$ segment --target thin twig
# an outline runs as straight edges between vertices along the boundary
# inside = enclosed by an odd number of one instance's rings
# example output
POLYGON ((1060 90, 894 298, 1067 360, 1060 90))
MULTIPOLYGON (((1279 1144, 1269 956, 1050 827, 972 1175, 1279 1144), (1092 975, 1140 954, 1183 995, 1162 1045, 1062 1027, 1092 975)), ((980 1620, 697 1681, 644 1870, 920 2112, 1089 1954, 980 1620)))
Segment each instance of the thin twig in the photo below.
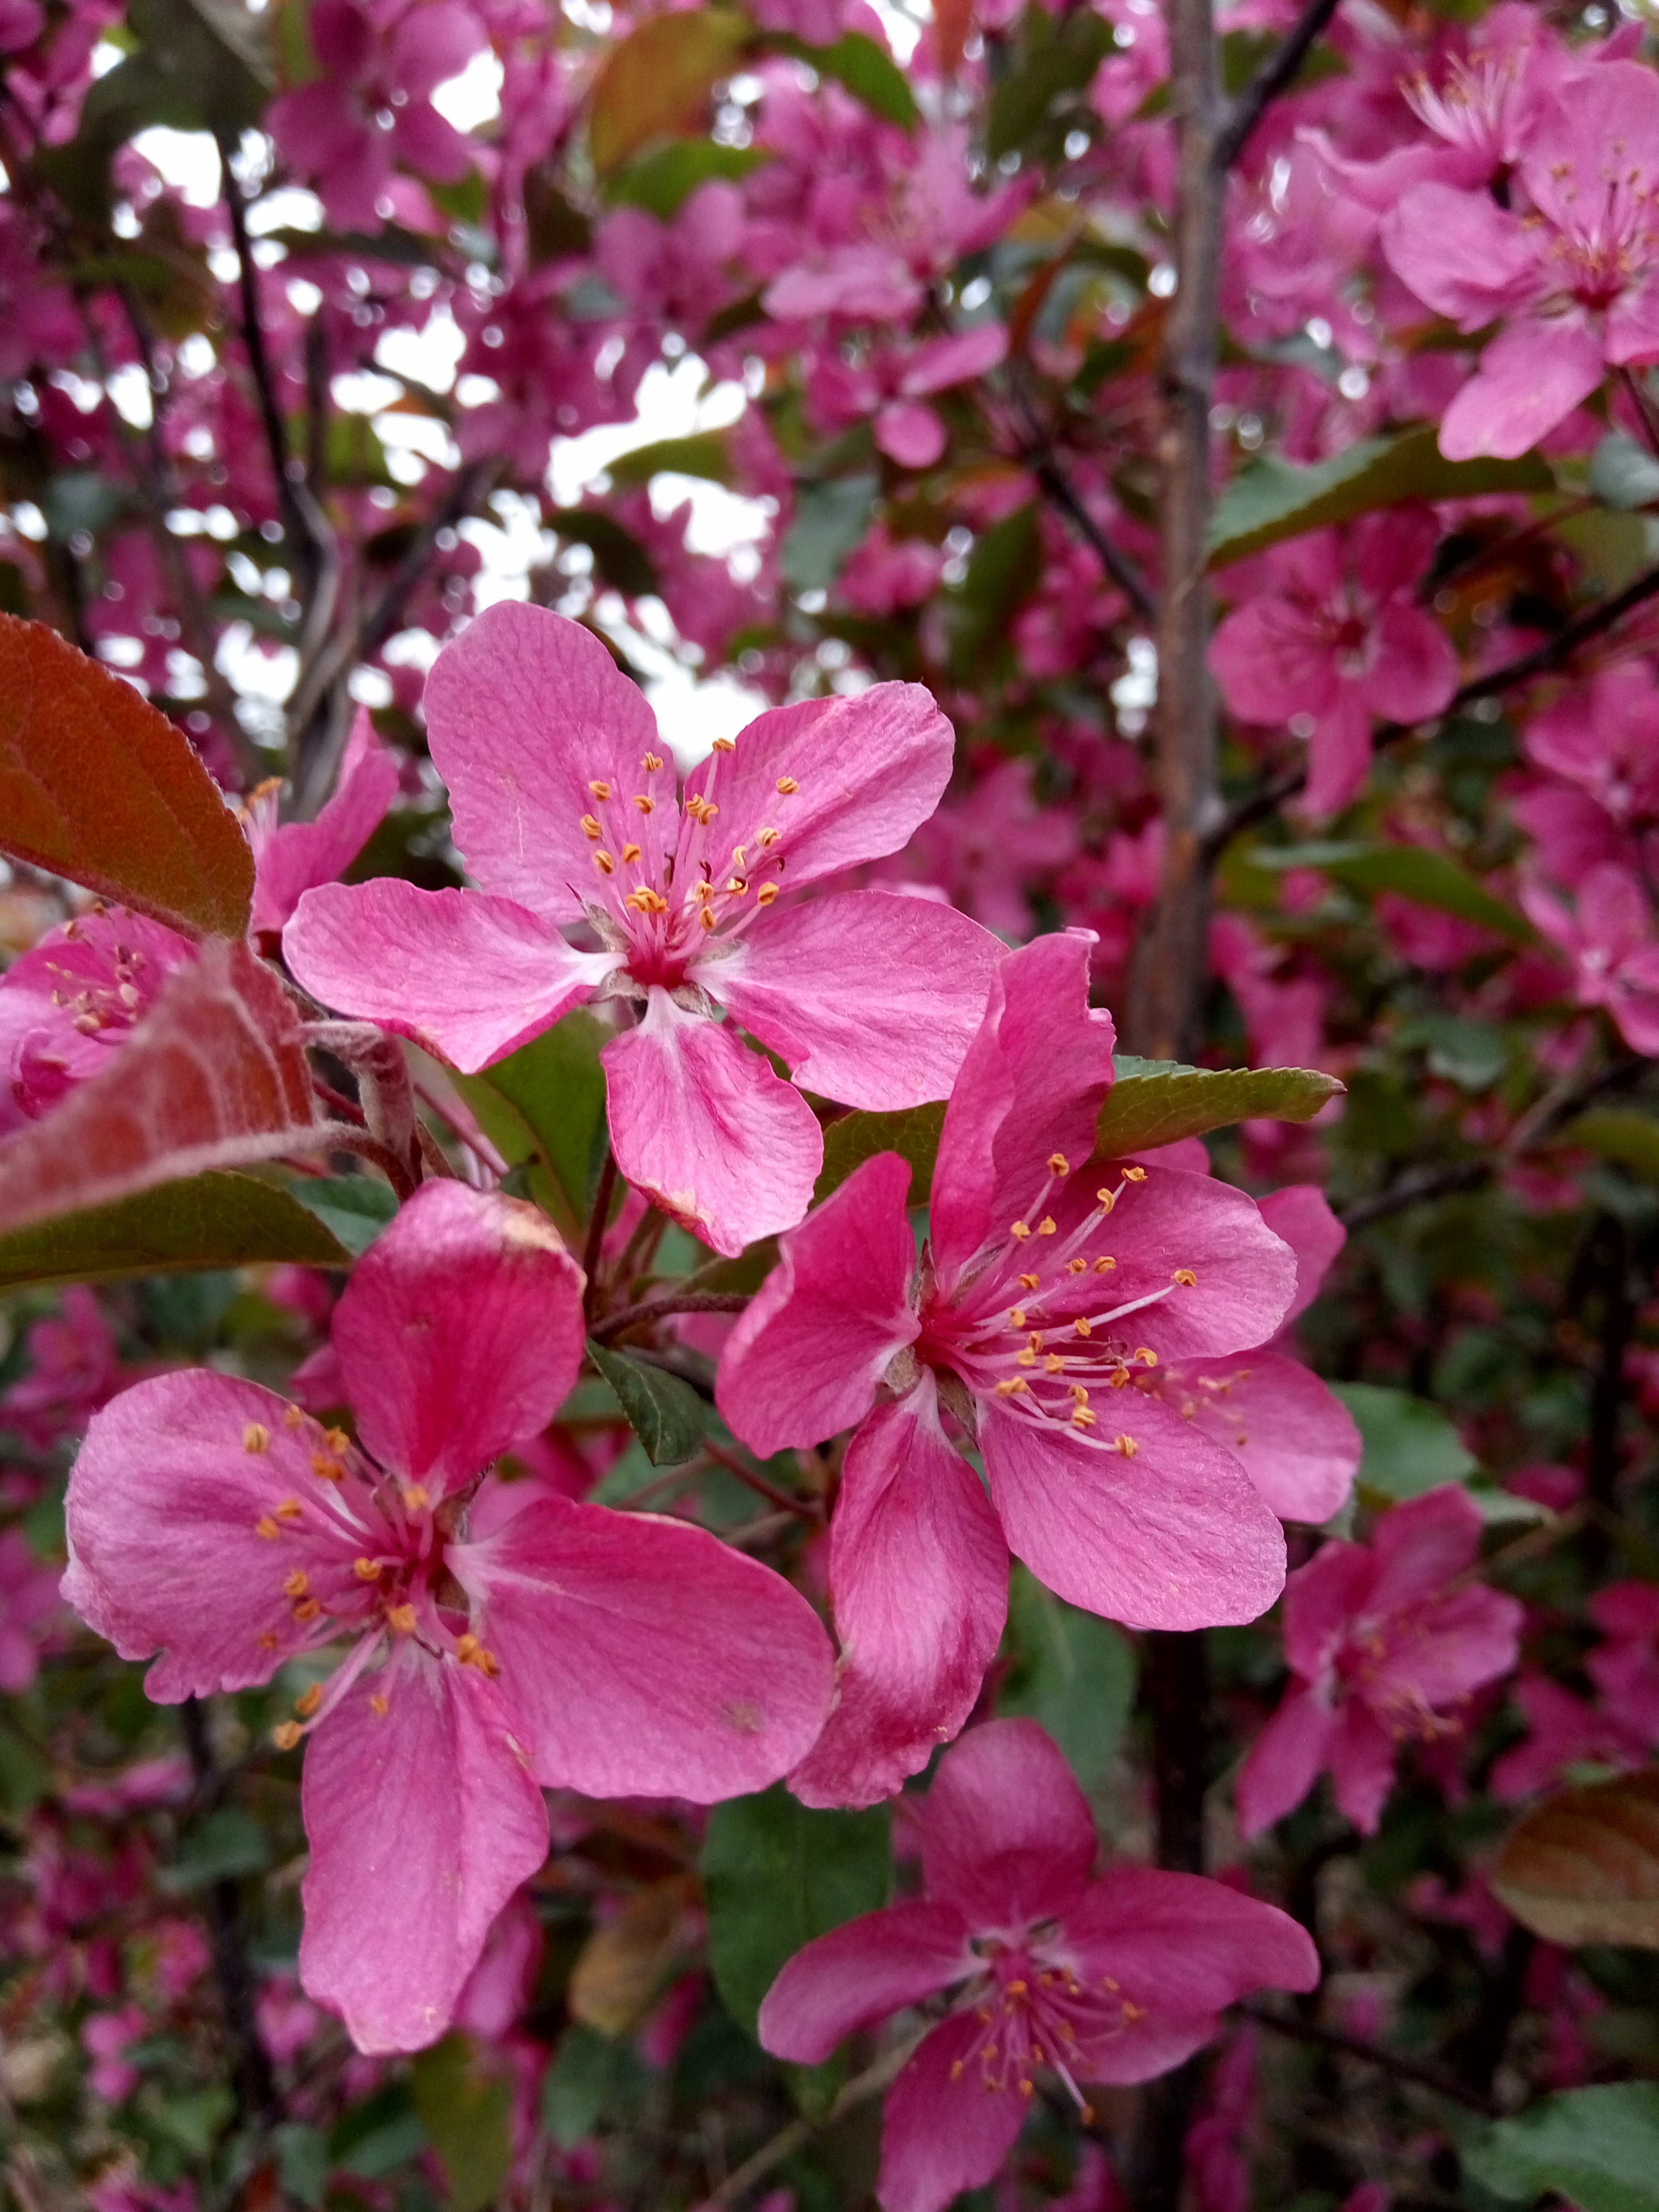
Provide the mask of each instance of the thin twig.
MULTIPOLYGON (((208 1887, 207 1901, 215 1966, 240 2115, 245 2124, 258 2127, 275 2113, 277 2100, 270 2063, 258 2033, 255 2012, 255 1978, 248 1952, 240 1894, 234 1879, 222 1876, 208 1887)), ((197 1788, 203 1790, 211 1784, 216 1767, 202 1701, 191 1696, 180 1707, 181 1726, 197 1788)))
POLYGON ((1416 1170, 1405 1175, 1385 1190, 1346 1208, 1338 1216, 1345 1228, 1351 1231, 1422 1202, 1480 1187, 1497 1172, 1497 1162, 1484 1158, 1416 1170))
POLYGON ((736 1314, 744 1310, 750 1302, 749 1294, 673 1291, 625 1307, 594 1322, 589 1333, 600 1343, 610 1343, 631 1329, 678 1313, 736 1314))
POLYGON ((1030 458, 1028 465, 1040 486, 1066 516, 1085 543, 1094 550, 1108 574, 1145 621, 1156 619, 1157 599, 1134 563, 1106 537, 1051 451, 1045 449, 1030 458))
POLYGON ((1288 88, 1335 12, 1338 0, 1311 0, 1302 16, 1251 81, 1229 106, 1212 156, 1218 173, 1224 174, 1235 165, 1269 105, 1288 88))
POLYGON ((705 1440, 704 1449, 711 1457, 755 1492, 789 1513, 814 1522, 823 1518, 821 1502, 800 1498, 775 1485, 755 1470, 745 1466, 737 1456, 714 1440, 705 1440))
POLYGON ((1356 2058, 1488 2117, 1495 2117, 1498 2108, 1488 2096, 1471 2088, 1440 2065, 1370 2042, 1363 2038, 1291 2015, 1285 2015, 1257 2002, 1247 2002, 1239 2008, 1246 2016, 1280 2034, 1356 2058))
POLYGON ((802 2118, 789 2124, 726 2178, 707 2201, 711 2205, 732 2206, 755 2184, 811 2139, 819 2128, 833 2125, 848 2112, 881 2094, 899 2074, 927 2031, 924 2029, 896 2047, 843 2087, 823 2123, 816 2123, 802 2118))
POLYGON ((586 1280, 585 1304, 590 1315, 597 1295, 599 1268, 618 1172, 614 1153, 608 1144, 583 1248, 582 1267, 586 1280))

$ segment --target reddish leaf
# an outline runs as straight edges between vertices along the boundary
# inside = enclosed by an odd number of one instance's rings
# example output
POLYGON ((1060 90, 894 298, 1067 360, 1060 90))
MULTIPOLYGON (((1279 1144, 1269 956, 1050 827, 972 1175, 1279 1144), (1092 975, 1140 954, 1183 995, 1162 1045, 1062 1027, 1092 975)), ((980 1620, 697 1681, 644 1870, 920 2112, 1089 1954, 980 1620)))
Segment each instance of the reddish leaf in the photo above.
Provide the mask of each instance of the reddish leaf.
POLYGON ((48 626, 0 614, 0 849, 191 934, 246 934, 255 874, 252 850, 217 787, 180 730, 128 684, 73 647, 48 626))
POLYGON ((1492 1885, 1506 1907, 1525 1925, 1547 1940, 1569 1946, 1601 1943, 1659 1948, 1659 1771, 1651 1770, 1558 1795, 1524 1817, 1504 1841, 1495 1868, 1492 1885))
POLYGON ((941 76, 948 82, 954 78, 963 55, 973 18, 972 0, 934 0, 934 36, 936 58, 941 76))
POLYGON ((751 29, 743 16, 724 11, 695 10, 655 15, 641 23, 609 54, 595 81, 590 109, 589 144, 594 170, 605 176, 649 143, 695 124, 714 82, 729 70, 751 29))
POLYGON ((243 941, 208 940, 197 961, 172 976, 154 1008, 99 1075, 76 1090, 50 1118, 0 1144, 0 1231, 103 1206, 160 1184, 327 1143, 329 1125, 319 1123, 298 1015, 278 979, 243 941))

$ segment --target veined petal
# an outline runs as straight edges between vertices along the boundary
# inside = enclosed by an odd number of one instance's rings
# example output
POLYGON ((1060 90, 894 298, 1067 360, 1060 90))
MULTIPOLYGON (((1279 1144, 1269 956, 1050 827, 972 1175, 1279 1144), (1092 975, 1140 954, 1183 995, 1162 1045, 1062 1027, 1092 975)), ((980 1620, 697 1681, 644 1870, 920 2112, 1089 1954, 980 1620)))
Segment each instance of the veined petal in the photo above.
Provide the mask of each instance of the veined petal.
MULTIPOLYGON (((1065 1918, 1063 1936, 1082 1975, 1097 1988, 1109 1974, 1127 2000, 1143 2008, 1150 2021, 1171 2014, 1195 2021, 1208 2017, 1212 2033, 1218 2013, 1246 1995, 1263 1987, 1302 1991, 1315 1988, 1321 1976, 1317 1949, 1305 1929, 1281 1911, 1212 1879, 1119 1864, 1065 1918)), ((1110 2080, 1147 2078, 1137 2071, 1096 2076, 1110 2080)))
POLYGON ((1084 1894, 1095 1859, 1097 1840, 1093 1816, 1067 1759, 1037 1722, 1012 1717, 982 1723, 961 1738, 940 1762, 922 1813, 922 1867, 927 1892, 954 1905, 975 1931, 1006 1930, 1021 1934, 1032 1923, 1066 1914, 1084 1894))
POLYGON ((426 1486, 434 1504, 447 1492, 468 1482, 505 1451, 544 1430, 574 1383, 583 1351, 582 1273, 544 1217, 530 1204, 438 1179, 422 1185, 359 1261, 332 1317, 332 1340, 363 1443, 381 1465, 402 1479, 426 1486))
POLYGON ((500 1689, 476 1670, 437 1659, 410 1640, 401 1644, 385 1670, 360 1678, 317 1729, 306 1750, 301 1802, 312 1858, 301 1887, 305 1914, 299 1969, 307 1994, 341 2014, 358 2050, 373 2054, 421 2049, 442 2036, 498 1912, 546 1857, 548 1816, 500 1689))
MULTIPOLYGON (((1219 1356, 1262 1344, 1274 1334, 1296 1292, 1297 1263, 1294 1253, 1267 1225, 1254 1200, 1229 1184, 1178 1168, 1151 1165, 1140 1181, 1127 1185, 1089 1249, 1104 1245, 1117 1261, 1109 1276, 1111 1304, 1115 1308, 1162 1291, 1165 1296, 1126 1319, 1121 1327, 1165 1361, 1219 1356)), ((1049 1310, 1066 1315, 1073 1307, 1061 1297, 1049 1299, 1049 1310)), ((1112 1172, 1090 1170, 1089 1184, 1111 1182, 1112 1172)))
POLYGON ((622 1513, 546 1495, 482 1541, 450 1547, 449 1565, 474 1601, 476 1629, 501 1666, 500 1678, 537 1776, 549 1786, 573 1787, 596 1796, 674 1795, 705 1803, 769 1787, 802 1756, 822 1727, 833 1686, 830 1644, 811 1607, 779 1576, 699 1529, 657 1516, 622 1513))
POLYGON ((1285 1554, 1282 1528, 1234 1456, 1193 1433, 1178 1413, 1130 1389, 1102 1395, 1097 1441, 1047 1429, 994 1401, 981 1410, 981 1438, 994 1501, 1011 1547, 1055 1594, 1073 1603, 1137 1628, 1187 1628, 1252 1620, 1267 1609, 1284 1586, 1285 1554))
POLYGON ((591 631, 547 609, 503 600, 484 610, 440 653, 428 678, 424 702, 431 755, 449 790, 457 842, 480 886, 553 921, 580 919, 584 899, 600 895, 605 880, 596 873, 595 849, 621 850, 618 823, 645 849, 641 881, 660 882, 662 857, 673 851, 678 828, 673 772, 649 704, 591 631), (585 815, 601 823, 605 836, 593 841, 582 826, 585 815), (636 795, 653 798, 648 817, 632 805, 636 795), (647 755, 664 763, 657 771, 644 770, 647 755))
POLYGON ((306 890, 333 881, 356 859, 387 811, 399 788, 399 771, 394 757, 376 734, 366 708, 359 708, 342 761, 337 788, 313 822, 284 823, 271 832, 257 854, 256 883, 250 926, 252 934, 282 931, 306 890))
POLYGON ((363 1550, 368 1494, 352 1474, 338 1482, 318 1473, 315 1461, 335 1471, 346 1463, 319 1423, 261 1386, 204 1370, 156 1376, 133 1385, 94 1416, 70 1480, 66 1506, 70 1556, 63 1594, 86 1621, 131 1660, 160 1653, 145 1681, 149 1697, 164 1704, 266 1682, 288 1656, 315 1640, 310 1620, 297 1620, 291 1576, 309 1577, 319 1596, 362 1592, 351 1574, 351 1559, 363 1550))
POLYGON ((920 1329, 912 1291, 916 1266, 915 1245, 904 1207, 911 1171, 898 1154, 884 1153, 862 1164, 830 1198, 781 1240, 780 1261, 736 1323, 722 1356, 716 1383, 716 1403, 735 1434, 764 1458, 786 1447, 817 1444, 861 1420, 872 1407, 877 1386, 896 1353, 914 1341, 920 1329))
POLYGON ((412 1039, 463 1072, 474 1073, 517 1048, 592 996, 617 964, 611 955, 579 953, 549 924, 511 900, 456 890, 425 891, 399 878, 383 878, 359 886, 326 884, 306 891, 283 935, 283 953, 295 976, 325 1006, 412 1039))
POLYGON ((1324 1383, 1298 1360, 1271 1351, 1255 1351, 1236 1358, 1185 1363, 1168 1372, 1162 1386, 1165 1402, 1239 1459, 1262 1498, 1281 1519, 1317 1525, 1328 1521, 1346 1500, 1361 1457, 1362 1442, 1351 1414, 1324 1383))
POLYGON ((891 1795, 963 1725, 1000 1640, 1006 1613, 1007 1553, 994 1515, 975 1474, 947 1440, 939 1424, 933 1376, 925 1370, 915 1389, 870 1416, 848 1445, 831 1530, 830 1578, 836 1628, 842 1649, 837 1701, 820 1737, 790 1778, 793 1793, 809 1806, 867 1805, 891 1795))
POLYGON ((653 988, 642 1022, 605 1047, 610 1130, 617 1163, 626 1178, 715 1250, 735 1256, 755 1240, 794 1225, 806 1212, 823 1160, 823 1139, 816 1118, 801 1096, 732 1031, 676 1004, 665 989, 653 988))
POLYGON ((885 2212, 941 2212, 960 2194, 994 2179, 1017 2139, 1029 2109, 1025 2099, 1003 2087, 992 2088, 983 2081, 975 2054, 987 2033, 974 2013, 957 2013, 929 2033, 894 2082, 884 2106, 883 2153, 876 2193, 885 2212))
POLYGON ((1263 1730, 1247 1752, 1236 1784, 1236 1801, 1242 1835, 1252 1840, 1301 1804, 1329 1761, 1341 1718, 1336 1710, 1305 1686, 1292 1684, 1263 1730))
POLYGON ((1599 388, 1604 376, 1601 348, 1582 317, 1577 313, 1561 317, 1527 316, 1506 326, 1484 352, 1476 375, 1455 396, 1443 419, 1439 443, 1445 458, 1457 461, 1487 454, 1512 459, 1525 453, 1599 388))
POLYGON ((786 1964, 761 2004, 757 2033, 764 2049, 793 2063, 817 2064, 827 2060, 848 2035, 920 2002, 979 1970, 979 1962, 969 1942, 969 1926, 953 1905, 919 1899, 860 1917, 806 1945, 786 1964))
POLYGON ((731 957, 696 964, 696 978, 738 1021, 789 1064, 794 1081, 813 1091, 863 1110, 893 1110, 947 1097, 984 1012, 993 977, 1005 951, 1000 940, 969 917, 930 900, 876 890, 837 893, 769 915, 735 945, 731 957))

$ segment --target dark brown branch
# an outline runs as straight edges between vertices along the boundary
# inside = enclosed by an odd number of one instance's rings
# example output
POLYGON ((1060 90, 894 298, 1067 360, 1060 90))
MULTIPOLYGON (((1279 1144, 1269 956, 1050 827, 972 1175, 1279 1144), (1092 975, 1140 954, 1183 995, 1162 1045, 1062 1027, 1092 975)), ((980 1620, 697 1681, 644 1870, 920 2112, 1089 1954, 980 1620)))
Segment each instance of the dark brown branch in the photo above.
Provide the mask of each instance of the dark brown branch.
POLYGON ((629 1330, 678 1313, 736 1314, 744 1310, 750 1302, 747 1294, 671 1291, 622 1309, 593 1323, 589 1333, 598 1342, 610 1343, 629 1330))
POLYGON ((1339 1218, 1350 1231, 1430 1200, 1480 1188, 1497 1172, 1497 1162, 1481 1159, 1409 1172, 1383 1191, 1344 1209, 1339 1218))
MULTIPOLYGON (((240 1893, 234 1879, 222 1876, 209 1886, 206 1899, 215 1970, 230 2051, 240 2114, 244 2124, 259 2125, 275 2117, 277 2100, 270 2063, 258 2033, 255 2011, 255 1980, 249 1955, 240 1893)), ((216 1765, 207 1729, 205 1708, 194 1696, 180 1706, 181 1725, 198 1792, 211 1790, 216 1780, 216 1765)))
POLYGON ((1087 507, 1054 454, 1045 449, 1030 457, 1028 464, 1041 489, 1065 514, 1080 537, 1097 556, 1109 577, 1144 620, 1156 619, 1158 601, 1135 564, 1110 541, 1087 507))
POLYGON ((749 1488, 788 1514, 815 1522, 823 1518, 819 1501, 802 1498, 774 1484, 716 1442, 706 1439, 702 1449, 714 1461, 749 1488))
POLYGON ((1497 2108, 1487 2096, 1472 2088, 1443 2067, 1372 2043, 1363 2038, 1272 2009, 1259 2002, 1247 2002, 1239 2008, 1247 2017, 1286 2037, 1356 2058, 1488 2117, 1496 2117, 1497 2108))
POLYGON ((599 1290, 598 1278, 605 1237, 619 1171, 613 1151, 607 1146, 585 1240, 581 1264, 586 1280, 585 1306, 590 1315, 599 1290))
POLYGON ((1245 89, 1230 104, 1212 155, 1218 172, 1224 174, 1235 165, 1269 105, 1289 88, 1335 12, 1338 0, 1312 0, 1299 20, 1245 89))

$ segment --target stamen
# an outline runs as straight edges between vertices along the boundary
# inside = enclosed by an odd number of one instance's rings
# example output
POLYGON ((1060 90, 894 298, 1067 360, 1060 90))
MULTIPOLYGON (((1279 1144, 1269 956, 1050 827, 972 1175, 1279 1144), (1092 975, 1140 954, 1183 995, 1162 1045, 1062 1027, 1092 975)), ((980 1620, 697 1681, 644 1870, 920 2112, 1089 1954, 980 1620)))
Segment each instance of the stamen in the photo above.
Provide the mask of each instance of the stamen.
POLYGON ((1094 1272, 1098 1273, 1115 1270, 1117 1265, 1116 1258, 1109 1256, 1101 1256, 1094 1261, 1094 1272))
POLYGON ((1022 1241, 1029 1238, 1032 1233, 1030 1225, 1024 1220, 1017 1220, 1011 1224, 1010 1233, 1015 1239, 1022 1241))
POLYGON ((761 887, 757 894, 757 904, 763 907, 769 905, 778 897, 780 886, 774 883, 768 883, 761 887))
POLYGON ((639 860, 641 855, 641 848, 637 843, 629 842, 623 848, 622 859, 625 865, 632 865, 639 860))
POLYGON ((775 826, 768 825, 763 827, 757 835, 757 842, 761 846, 769 848, 779 841, 782 834, 781 830, 775 826))
POLYGON ((404 1603, 388 1609, 386 1616, 388 1626, 398 1633, 405 1635, 413 1633, 417 1625, 417 1617, 415 1607, 411 1604, 404 1603))
POLYGON ((653 774, 660 770, 664 764, 663 759, 653 751, 646 754, 643 757, 643 765, 647 774, 653 774))
POLYGON ((290 1430, 302 1426, 307 1417, 301 1407, 290 1403, 284 1410, 284 1425, 290 1430))
POLYGON ((1022 1286, 1029 1290, 1036 1290, 1040 1286, 1041 1276, 1036 1273, 1027 1273, 1020 1275, 1018 1279, 1022 1286))
POLYGON ((1069 1175, 1071 1170, 1069 1162, 1063 1153, 1057 1152, 1050 1156, 1047 1164, 1050 1173, 1055 1176, 1062 1178, 1069 1175))
POLYGON ((603 836, 603 828, 598 818, 591 814, 585 814, 580 818, 580 827, 589 842, 599 843, 603 836))
POLYGON ((298 1499, 290 1497, 283 1500, 275 1510, 276 1519, 281 1522, 295 1522, 302 1517, 302 1509, 298 1499))
POLYGON ((263 1516, 255 1524, 255 1534, 268 1540, 275 1540, 280 1536, 281 1529, 276 1521, 268 1516, 263 1516))
POLYGON ((1057 1224, 1052 1216, 1045 1216, 1038 1224, 1037 1234, 1043 1237, 1054 1236, 1056 1232, 1057 1224))
POLYGON ((654 811, 654 799, 646 794, 635 794, 633 799, 634 806, 644 816, 648 816, 654 811))
POLYGON ((378 1718, 384 1718, 389 1710, 389 1698, 385 1693, 372 1693, 369 1701, 371 1709, 378 1718))
POLYGON ((788 775, 777 779, 775 788, 781 795, 794 795, 800 789, 798 780, 788 775))
POLYGON ((244 1427, 243 1447, 246 1452, 252 1454, 262 1454, 268 1449, 270 1440, 270 1431, 264 1425, 256 1422, 250 1422, 244 1427))
POLYGON ((423 1485, 414 1484, 403 1488, 402 1498, 405 1509, 412 1512, 425 1510, 429 1503, 429 1495, 423 1485))
POLYGON ((717 737, 713 741, 712 749, 716 751, 729 753, 736 750, 735 740, 729 738, 717 737))
POLYGON ((360 1557, 353 1561, 353 1571, 358 1578, 366 1583, 378 1582, 381 1571, 379 1561, 366 1557, 360 1557))
POLYGON ((596 849, 592 855, 595 863, 601 872, 608 876, 613 873, 616 863, 612 856, 608 851, 602 849, 596 849))
POLYGON ((295 1569, 286 1577, 283 1583, 283 1593, 290 1599, 304 1598, 308 1593, 308 1576, 303 1570, 295 1569))
POLYGON ((1026 1392, 1030 1386, 1023 1375, 1000 1380, 996 1386, 996 1394, 1000 1397, 1008 1397, 1026 1392))
POLYGON ((1174 1271, 1171 1277, 1172 1283, 1182 1286, 1193 1287, 1197 1285, 1197 1277, 1195 1272, 1189 1268, 1181 1267, 1174 1271))
POLYGON ((612 787, 607 780, 593 780, 589 782, 588 787, 592 794, 597 799, 602 801, 608 801, 612 794, 612 787))
POLYGON ((286 1721, 275 1726, 271 1731, 271 1738, 274 1745, 279 1751, 287 1752, 295 1747, 301 1740, 304 1732, 298 1722, 286 1721))
POLYGON ((1146 1180, 1147 1171, 1142 1167, 1136 1165, 1126 1166, 1123 1171, 1124 1181, 1138 1183, 1146 1180))
POLYGON ((314 1716, 323 1702, 324 1691, 321 1684, 314 1684, 295 1700, 295 1711, 302 1718, 307 1719, 314 1716))

